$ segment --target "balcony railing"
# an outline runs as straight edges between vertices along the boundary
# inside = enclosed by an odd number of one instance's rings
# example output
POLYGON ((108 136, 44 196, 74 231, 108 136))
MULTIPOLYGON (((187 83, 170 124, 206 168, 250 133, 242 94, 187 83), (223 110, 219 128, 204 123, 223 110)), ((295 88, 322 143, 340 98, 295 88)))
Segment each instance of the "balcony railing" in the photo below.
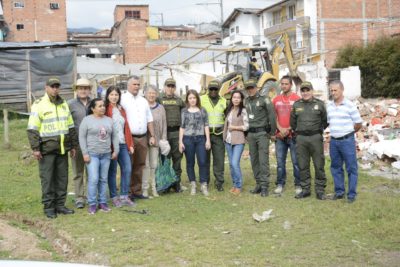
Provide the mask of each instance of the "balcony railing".
POLYGON ((264 29, 264 35, 266 36, 279 32, 284 31, 290 28, 296 27, 298 23, 299 24, 305 27, 309 27, 310 23, 310 18, 307 16, 303 17, 298 17, 292 20, 288 20, 285 18, 281 18, 280 23, 274 24, 273 25, 274 21, 270 21, 270 27, 264 29))

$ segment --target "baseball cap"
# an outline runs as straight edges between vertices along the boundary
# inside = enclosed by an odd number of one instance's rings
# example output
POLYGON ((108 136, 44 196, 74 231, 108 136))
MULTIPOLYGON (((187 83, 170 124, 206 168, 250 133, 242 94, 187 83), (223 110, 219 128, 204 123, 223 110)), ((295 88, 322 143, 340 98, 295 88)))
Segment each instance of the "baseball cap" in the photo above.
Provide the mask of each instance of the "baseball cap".
POLYGON ((300 87, 300 90, 304 89, 302 88, 307 88, 311 90, 313 90, 313 86, 311 82, 306 81, 302 83, 300 87))
POLYGON ((176 86, 176 81, 172 78, 168 78, 167 80, 166 78, 164 85, 166 86, 171 85, 176 86))
POLYGON ((248 80, 244 83, 244 87, 247 89, 248 88, 255 88, 256 86, 256 81, 254 79, 250 79, 248 80))
POLYGON ((216 80, 212 80, 208 85, 208 89, 215 88, 219 90, 220 88, 220 82, 216 80))
POLYGON ((51 77, 47 80, 46 84, 47 86, 51 86, 57 84, 61 85, 61 83, 58 77, 51 77))

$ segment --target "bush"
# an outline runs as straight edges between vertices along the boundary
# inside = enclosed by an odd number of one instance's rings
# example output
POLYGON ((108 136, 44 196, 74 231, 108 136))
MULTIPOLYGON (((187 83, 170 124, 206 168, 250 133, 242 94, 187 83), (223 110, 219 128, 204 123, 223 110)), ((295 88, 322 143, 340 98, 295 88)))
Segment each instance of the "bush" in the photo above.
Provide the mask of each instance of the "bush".
POLYGON ((366 47, 362 47, 351 45, 342 48, 339 52, 333 67, 336 68, 345 68, 351 66, 360 66, 362 85, 362 97, 367 98, 385 97, 392 98, 400 98, 400 37, 395 38, 382 38, 373 43, 371 43, 366 47))

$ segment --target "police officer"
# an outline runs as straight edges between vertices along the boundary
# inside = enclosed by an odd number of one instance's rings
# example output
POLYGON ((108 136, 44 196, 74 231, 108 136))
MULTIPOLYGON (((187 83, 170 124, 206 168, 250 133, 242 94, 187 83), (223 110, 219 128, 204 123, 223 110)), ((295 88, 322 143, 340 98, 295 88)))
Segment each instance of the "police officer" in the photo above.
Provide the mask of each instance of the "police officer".
POLYGON ((173 168, 179 180, 173 185, 175 192, 181 192, 180 179, 182 171, 181 167, 181 163, 182 155, 179 151, 179 130, 181 123, 181 111, 185 106, 183 100, 175 95, 176 86, 176 82, 173 78, 168 78, 164 84, 164 94, 160 97, 159 101, 164 107, 166 112, 167 128, 167 138, 171 148, 168 158, 172 158, 173 168))
POLYGON ((254 189, 249 192, 253 194, 260 194, 262 198, 268 196, 269 179, 270 175, 269 156, 269 145, 270 137, 276 132, 276 122, 274 108, 269 98, 270 97, 264 97, 260 95, 256 86, 256 81, 252 79, 245 82, 245 86, 248 96, 245 101, 245 105, 249 120, 248 140, 253 174, 256 181, 256 185, 254 189))
POLYGON ((210 173, 210 164, 211 150, 213 157, 213 171, 215 179, 215 186, 218 191, 223 191, 224 175, 224 166, 225 148, 223 140, 223 131, 225 116, 225 111, 227 107, 227 102, 225 98, 219 96, 220 82, 216 80, 214 80, 209 83, 208 88, 208 94, 201 96, 201 106, 206 110, 208 114, 210 133, 211 149, 207 151, 207 169, 210 173))
POLYGON ((313 97, 313 85, 309 82, 303 82, 300 87, 301 99, 294 103, 291 111, 290 124, 296 135, 296 148, 298 163, 300 171, 300 184, 302 188, 302 192, 294 197, 299 199, 311 196, 310 195, 311 189, 310 158, 312 158, 315 170, 315 184, 316 198, 320 200, 325 200, 326 198, 325 194, 326 180, 324 165, 325 163, 323 147, 323 138, 322 134, 324 129, 328 126, 327 119, 327 114, 325 104, 320 100, 313 97))
POLYGON ((71 157, 75 157, 76 149, 78 145, 78 140, 74 125, 73 119, 67 103, 59 96, 60 82, 58 78, 54 77, 47 80, 45 88, 46 92, 44 96, 34 102, 32 106, 27 129, 29 142, 32 149, 34 157, 39 161, 39 174, 41 179, 42 197, 42 202, 44 206, 44 211, 47 217, 52 219, 57 217, 57 214, 72 214, 75 212, 65 207, 65 203, 67 194, 68 176, 68 159, 67 152, 70 151, 71 157))

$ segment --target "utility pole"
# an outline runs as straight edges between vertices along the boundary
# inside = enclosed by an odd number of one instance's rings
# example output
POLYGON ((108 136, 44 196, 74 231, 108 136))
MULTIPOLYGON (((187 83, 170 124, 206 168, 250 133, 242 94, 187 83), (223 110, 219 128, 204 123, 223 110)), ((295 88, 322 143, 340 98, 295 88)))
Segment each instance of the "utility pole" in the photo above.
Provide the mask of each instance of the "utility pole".
POLYGON ((220 7, 220 22, 221 31, 220 35, 221 41, 222 44, 223 36, 223 30, 222 26, 224 21, 223 16, 223 0, 219 0, 219 2, 200 3, 195 4, 198 5, 202 5, 206 6, 211 5, 219 5, 220 7))
POLYGON ((161 25, 164 26, 164 22, 163 13, 151 13, 151 15, 158 16, 162 17, 161 18, 161 25))

